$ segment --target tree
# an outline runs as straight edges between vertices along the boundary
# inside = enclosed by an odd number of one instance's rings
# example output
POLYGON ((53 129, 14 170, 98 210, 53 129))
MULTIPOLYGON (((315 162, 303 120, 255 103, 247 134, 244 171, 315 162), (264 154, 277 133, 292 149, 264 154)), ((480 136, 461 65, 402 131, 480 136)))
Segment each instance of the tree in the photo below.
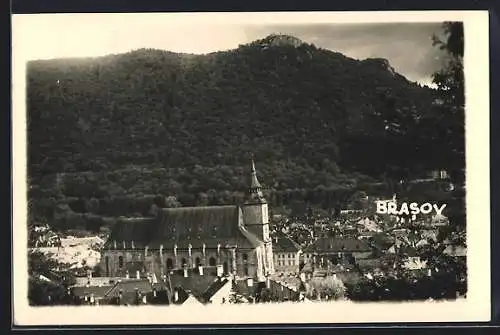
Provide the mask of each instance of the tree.
POLYGON ((440 162, 443 167, 455 173, 455 178, 463 180, 461 169, 465 167, 465 107, 464 84, 463 58, 464 52, 464 30, 462 22, 445 22, 443 25, 444 34, 441 38, 434 36, 434 45, 436 45, 447 54, 448 58, 445 67, 433 75, 433 81, 437 86, 437 98, 439 102, 435 107, 438 116, 432 120, 436 131, 434 144, 439 143, 439 149, 441 158, 440 162))
POLYGON ((309 283, 306 291, 306 295, 311 298, 317 297, 321 299, 328 297, 328 300, 336 300, 344 298, 346 288, 341 280, 332 276, 329 276, 325 278, 315 278, 311 279, 309 283))

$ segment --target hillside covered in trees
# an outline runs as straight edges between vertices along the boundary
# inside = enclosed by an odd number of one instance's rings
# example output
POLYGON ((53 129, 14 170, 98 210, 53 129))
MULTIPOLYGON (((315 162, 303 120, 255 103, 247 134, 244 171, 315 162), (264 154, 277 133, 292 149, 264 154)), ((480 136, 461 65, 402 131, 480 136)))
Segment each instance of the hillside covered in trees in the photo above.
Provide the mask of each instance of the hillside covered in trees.
POLYGON ((287 205, 292 199, 301 199, 328 207, 344 198, 347 191, 387 179, 396 180, 431 169, 445 167, 450 161, 445 143, 436 142, 442 129, 435 125, 443 110, 435 103, 438 92, 409 81, 397 73, 385 59, 356 60, 286 36, 271 35, 233 50, 201 55, 179 54, 161 50, 143 49, 127 53, 96 58, 33 61, 28 64, 28 148, 31 214, 33 220, 46 221, 60 228, 94 222, 96 227, 102 226, 104 218, 148 214, 153 206, 174 206, 239 202, 246 188, 249 158, 254 155, 260 177, 273 204, 277 206, 287 205))

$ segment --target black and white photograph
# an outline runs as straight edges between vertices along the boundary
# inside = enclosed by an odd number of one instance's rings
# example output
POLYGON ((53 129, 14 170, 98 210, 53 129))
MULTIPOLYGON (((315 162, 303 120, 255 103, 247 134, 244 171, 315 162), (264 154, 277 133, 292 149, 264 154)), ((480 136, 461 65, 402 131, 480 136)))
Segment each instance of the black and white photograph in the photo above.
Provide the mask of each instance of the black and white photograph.
POLYGON ((444 316, 444 320, 489 320, 489 273, 488 14, 480 12, 374 13, 254 13, 42 14, 13 16, 14 295, 14 318, 29 324, 69 324, 103 323, 179 323, 332 322, 395 321, 444 316))

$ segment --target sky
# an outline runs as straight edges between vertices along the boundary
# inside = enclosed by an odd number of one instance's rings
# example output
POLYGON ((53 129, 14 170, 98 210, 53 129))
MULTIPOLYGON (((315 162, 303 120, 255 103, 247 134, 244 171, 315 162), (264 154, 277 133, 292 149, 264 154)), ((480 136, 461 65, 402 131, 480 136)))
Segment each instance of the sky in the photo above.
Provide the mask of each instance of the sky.
POLYGON ((157 15, 75 14, 23 15, 21 19, 13 20, 13 48, 21 49, 27 60, 75 57, 93 57, 126 52, 142 48, 152 48, 178 52, 194 53, 199 54, 231 49, 273 33, 282 33, 292 35, 308 43, 337 52, 356 59, 363 59, 372 57, 388 59, 392 67, 410 80, 430 85, 432 74, 443 66, 444 56, 440 50, 432 45, 432 35, 441 33, 441 22, 378 22, 374 23, 324 22, 301 20, 296 22, 289 20, 216 20, 190 20, 185 18, 157 15))

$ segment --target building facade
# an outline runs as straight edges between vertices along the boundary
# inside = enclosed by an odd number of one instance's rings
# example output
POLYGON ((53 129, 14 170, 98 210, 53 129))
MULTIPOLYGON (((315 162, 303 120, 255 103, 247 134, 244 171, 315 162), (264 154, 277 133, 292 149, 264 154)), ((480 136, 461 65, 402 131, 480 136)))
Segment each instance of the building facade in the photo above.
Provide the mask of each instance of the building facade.
POLYGON ((274 272, 273 246, 269 234, 269 224, 268 205, 263 195, 261 185, 258 180, 254 164, 252 160, 250 184, 245 204, 239 205, 169 208, 160 209, 155 217, 134 219, 123 219, 115 225, 103 249, 100 266, 103 276, 125 276, 140 271, 142 275, 154 274, 161 279, 172 270, 200 268, 217 268, 220 274, 233 275, 237 278, 252 278, 264 282, 266 277, 274 272))
POLYGON ((295 274, 299 272, 301 265, 301 251, 299 246, 292 240, 287 236, 281 235, 276 237, 275 236, 273 247, 274 261, 274 265, 276 274, 295 274))

